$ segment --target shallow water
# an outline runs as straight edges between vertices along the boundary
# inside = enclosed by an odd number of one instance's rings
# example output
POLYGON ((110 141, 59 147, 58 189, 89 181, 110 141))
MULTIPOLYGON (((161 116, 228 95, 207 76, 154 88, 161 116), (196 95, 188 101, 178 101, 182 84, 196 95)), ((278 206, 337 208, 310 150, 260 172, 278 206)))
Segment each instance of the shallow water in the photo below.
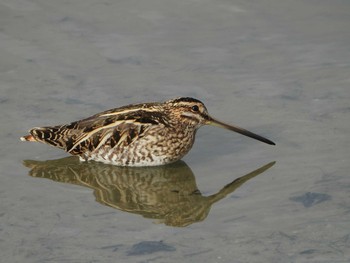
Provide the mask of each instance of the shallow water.
POLYGON ((350 52, 349 17, 350 5, 347 1, 190 1, 71 1, 0 1, 0 97, 2 146, 0 150, 0 261, 9 262, 323 262, 350 262, 349 146, 350 52), (272 146, 214 127, 204 127, 199 130, 194 147, 183 161, 168 167, 145 169, 123 169, 95 163, 82 164, 59 150, 44 145, 20 142, 19 138, 31 127, 70 122, 106 109, 137 102, 158 101, 179 96, 193 96, 203 101, 214 118, 241 126, 275 141, 277 145, 272 146), (272 162, 276 164, 259 174, 254 171, 272 162))

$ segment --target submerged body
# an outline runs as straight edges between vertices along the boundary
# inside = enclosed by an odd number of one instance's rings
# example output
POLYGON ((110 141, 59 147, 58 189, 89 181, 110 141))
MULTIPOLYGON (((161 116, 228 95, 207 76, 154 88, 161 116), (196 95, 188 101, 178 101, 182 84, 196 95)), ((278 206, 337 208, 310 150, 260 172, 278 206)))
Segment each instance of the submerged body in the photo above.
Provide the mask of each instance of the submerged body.
POLYGON ((160 103, 150 103, 131 105, 106 111, 69 124, 49 127, 34 128, 29 131, 30 135, 20 137, 24 141, 39 141, 60 148, 73 155, 78 155, 82 161, 93 160, 121 166, 151 166, 172 163, 182 158, 193 146, 196 131, 203 125, 213 125, 222 127, 270 144, 275 145, 272 141, 241 128, 225 124, 210 117, 204 104, 198 100, 191 98, 178 98, 160 103))

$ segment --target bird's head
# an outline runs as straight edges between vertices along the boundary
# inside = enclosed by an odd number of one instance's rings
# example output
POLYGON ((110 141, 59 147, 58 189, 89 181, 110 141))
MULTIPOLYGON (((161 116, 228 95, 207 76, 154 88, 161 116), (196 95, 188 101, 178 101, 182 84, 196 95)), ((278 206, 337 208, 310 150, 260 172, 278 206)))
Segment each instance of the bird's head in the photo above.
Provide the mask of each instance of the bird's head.
POLYGON ((166 107, 170 114, 180 122, 190 127, 197 129, 204 125, 210 125, 219 127, 227 129, 271 145, 275 145, 275 143, 261 136, 244 129, 237 126, 230 125, 217 120, 211 117, 208 113, 207 109, 204 104, 200 101, 196 99, 188 97, 181 97, 175 99, 169 100, 165 102, 166 107))
POLYGON ((196 99, 188 97, 182 97, 171 100, 164 102, 169 107, 167 107, 170 112, 170 114, 174 116, 178 121, 188 126, 193 127, 197 129, 203 125, 207 124, 208 112, 204 104, 200 101, 196 99))

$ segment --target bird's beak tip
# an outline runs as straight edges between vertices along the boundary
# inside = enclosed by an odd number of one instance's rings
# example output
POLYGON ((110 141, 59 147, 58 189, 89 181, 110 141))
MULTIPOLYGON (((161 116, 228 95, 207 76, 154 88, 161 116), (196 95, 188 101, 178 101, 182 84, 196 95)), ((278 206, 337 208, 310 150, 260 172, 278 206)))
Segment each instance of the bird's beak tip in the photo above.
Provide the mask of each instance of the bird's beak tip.
POLYGON ((227 129, 241 134, 247 136, 265 143, 271 145, 276 145, 274 142, 266 138, 259 135, 253 133, 237 126, 229 125, 213 118, 208 115, 206 118, 205 124, 213 126, 215 126, 227 129))
POLYGON ((268 140, 268 144, 272 145, 276 145, 276 143, 272 141, 268 140))

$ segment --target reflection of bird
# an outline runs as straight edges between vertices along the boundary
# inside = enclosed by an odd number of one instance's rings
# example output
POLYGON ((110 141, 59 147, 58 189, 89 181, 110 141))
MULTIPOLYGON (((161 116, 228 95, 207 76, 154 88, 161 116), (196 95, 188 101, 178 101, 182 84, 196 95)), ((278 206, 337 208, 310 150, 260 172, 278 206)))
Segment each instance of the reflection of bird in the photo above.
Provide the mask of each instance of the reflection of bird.
POLYGON ((209 116, 206 108, 202 102, 192 98, 178 98, 161 103, 150 103, 131 105, 106 111, 92 116, 88 118, 68 124, 49 127, 34 128, 29 131, 30 135, 20 137, 24 141, 36 141, 46 143, 62 149, 73 155, 79 155, 81 160, 93 160, 123 166, 150 166, 171 163, 182 158, 192 147, 197 129, 203 125, 213 125, 225 128, 269 144, 275 145, 272 141, 241 128, 225 124, 216 120, 209 116))
POLYGON ((98 163, 80 163, 73 157, 69 157, 58 160, 40 162, 38 161, 25 161, 24 164, 32 170, 28 174, 34 177, 48 178, 55 181, 80 185, 94 189, 94 193, 98 202, 124 211, 139 214, 147 218, 157 219, 167 225, 176 226, 186 226, 190 224, 204 220, 207 216, 212 205, 234 191, 245 182, 263 172, 272 166, 274 162, 268 164, 246 175, 235 180, 226 186, 217 193, 210 196, 203 196, 198 189, 196 183, 195 178, 191 170, 185 163, 181 161, 165 166, 139 168, 110 166, 98 163))

